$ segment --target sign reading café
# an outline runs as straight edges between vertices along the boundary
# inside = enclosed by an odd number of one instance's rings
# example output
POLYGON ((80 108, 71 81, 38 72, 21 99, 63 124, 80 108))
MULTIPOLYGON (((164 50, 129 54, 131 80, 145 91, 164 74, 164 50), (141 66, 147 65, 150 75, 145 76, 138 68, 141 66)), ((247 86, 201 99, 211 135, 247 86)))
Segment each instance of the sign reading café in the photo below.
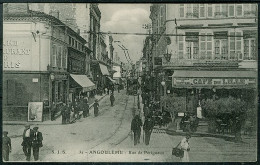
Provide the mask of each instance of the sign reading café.
POLYGON ((31 38, 22 37, 14 36, 4 36, 3 43, 3 69, 6 70, 31 70, 31 63, 32 45, 31 38))
POLYGON ((207 88, 218 87, 222 88, 227 87, 238 87, 238 86, 242 88, 247 87, 247 88, 250 87, 254 88, 256 84, 256 79, 254 78, 209 78, 211 77, 203 78, 199 78, 194 77, 190 78, 173 78, 173 87, 194 87, 203 88, 203 87, 207 88))

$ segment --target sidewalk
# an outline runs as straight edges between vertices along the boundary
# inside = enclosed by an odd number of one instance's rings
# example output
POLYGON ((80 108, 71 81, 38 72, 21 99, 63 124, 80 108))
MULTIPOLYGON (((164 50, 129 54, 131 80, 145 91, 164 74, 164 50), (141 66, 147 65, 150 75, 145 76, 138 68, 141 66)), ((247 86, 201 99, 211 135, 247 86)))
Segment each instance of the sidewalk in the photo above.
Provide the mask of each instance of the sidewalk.
MULTIPOLYGON (((59 116, 56 118, 57 119, 53 121, 49 120, 41 122, 36 122, 20 121, 3 121, 3 125, 23 125, 27 124, 38 125, 61 125, 62 121, 62 119, 61 115, 57 115, 59 116)), ((100 95, 96 95, 95 98, 99 100, 98 101, 102 100, 103 98, 107 96, 107 94, 105 94, 101 96, 100 95)), ((91 105, 90 103, 90 111, 93 106, 94 104, 94 101, 91 105)))
MULTIPOLYGON (((195 137, 207 137, 222 138, 226 140, 234 140, 235 136, 236 135, 224 134, 218 133, 220 134, 214 133, 207 133, 208 127, 207 123, 203 122, 200 122, 196 132, 192 132, 191 135, 195 137)), ((171 124, 166 128, 158 128, 165 130, 167 134, 175 136, 179 135, 184 136, 188 133, 181 131, 183 130, 176 130, 173 126, 173 124, 171 124)), ((242 139, 254 138, 254 136, 244 135, 242 133, 242 139)))

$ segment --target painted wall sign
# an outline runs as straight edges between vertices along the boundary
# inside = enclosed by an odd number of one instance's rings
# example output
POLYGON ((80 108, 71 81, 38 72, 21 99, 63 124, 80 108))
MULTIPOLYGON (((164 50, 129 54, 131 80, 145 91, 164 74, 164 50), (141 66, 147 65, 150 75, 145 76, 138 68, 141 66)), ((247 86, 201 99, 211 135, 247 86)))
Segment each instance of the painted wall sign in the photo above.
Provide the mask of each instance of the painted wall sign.
POLYGON ((20 37, 12 35, 13 36, 4 36, 3 43, 3 70, 31 70, 31 63, 32 45, 31 38, 27 37, 20 37))

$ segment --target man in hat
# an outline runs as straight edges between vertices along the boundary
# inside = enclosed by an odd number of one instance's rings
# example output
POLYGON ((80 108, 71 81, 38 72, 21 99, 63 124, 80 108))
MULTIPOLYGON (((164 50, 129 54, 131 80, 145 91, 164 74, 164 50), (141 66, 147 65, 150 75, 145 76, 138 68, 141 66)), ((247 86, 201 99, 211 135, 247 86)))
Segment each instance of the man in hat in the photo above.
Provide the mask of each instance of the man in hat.
POLYGON ((140 143, 140 139, 141 131, 142 121, 139 115, 135 115, 135 116, 131 123, 131 130, 133 131, 134 135, 134 145, 137 145, 135 144, 140 143))
POLYGON ((143 129, 145 133, 145 144, 148 145, 149 145, 150 138, 154 125, 154 123, 150 115, 148 115, 145 120, 143 127, 143 129))
POLYGON ((110 98, 111 106, 115 106, 114 105, 115 98, 113 93, 111 93, 110 98))
POLYGON ((98 100, 96 98, 94 105, 93 103, 94 111, 94 116, 97 117, 98 116, 99 106, 98 100))
POLYGON ((2 153, 4 161, 9 161, 9 152, 11 152, 11 139, 7 136, 8 134, 8 132, 6 131, 3 132, 2 147, 2 153))
POLYGON ((33 134, 33 139, 32 143, 33 153, 34 159, 36 162, 39 158, 39 148, 42 147, 42 139, 43 141, 42 133, 38 131, 38 127, 34 127, 33 130, 34 131, 33 134))
POLYGON ((66 117, 67 107, 65 103, 63 103, 63 105, 61 107, 62 123, 62 124, 66 124, 66 117))
POLYGON ((25 128, 23 134, 23 141, 21 145, 23 146, 23 151, 26 157, 26 160, 29 161, 30 161, 31 153, 32 142, 33 134, 33 130, 30 129, 30 125, 26 124, 28 125, 25 125, 25 128))

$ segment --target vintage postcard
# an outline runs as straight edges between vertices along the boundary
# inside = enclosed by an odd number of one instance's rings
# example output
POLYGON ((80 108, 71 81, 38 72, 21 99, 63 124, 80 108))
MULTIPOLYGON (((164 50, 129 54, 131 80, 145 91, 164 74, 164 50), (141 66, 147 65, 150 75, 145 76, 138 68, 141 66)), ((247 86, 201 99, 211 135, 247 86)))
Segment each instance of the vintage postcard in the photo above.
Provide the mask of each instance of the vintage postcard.
POLYGON ((157 4, 147 3, 141 4, 119 3, 3 3, 3 95, 2 114, 3 118, 2 161, 9 162, 166 162, 257 162, 257 100, 258 20, 258 6, 254 3, 225 3, 221 4, 185 3, 162 3, 157 4))

